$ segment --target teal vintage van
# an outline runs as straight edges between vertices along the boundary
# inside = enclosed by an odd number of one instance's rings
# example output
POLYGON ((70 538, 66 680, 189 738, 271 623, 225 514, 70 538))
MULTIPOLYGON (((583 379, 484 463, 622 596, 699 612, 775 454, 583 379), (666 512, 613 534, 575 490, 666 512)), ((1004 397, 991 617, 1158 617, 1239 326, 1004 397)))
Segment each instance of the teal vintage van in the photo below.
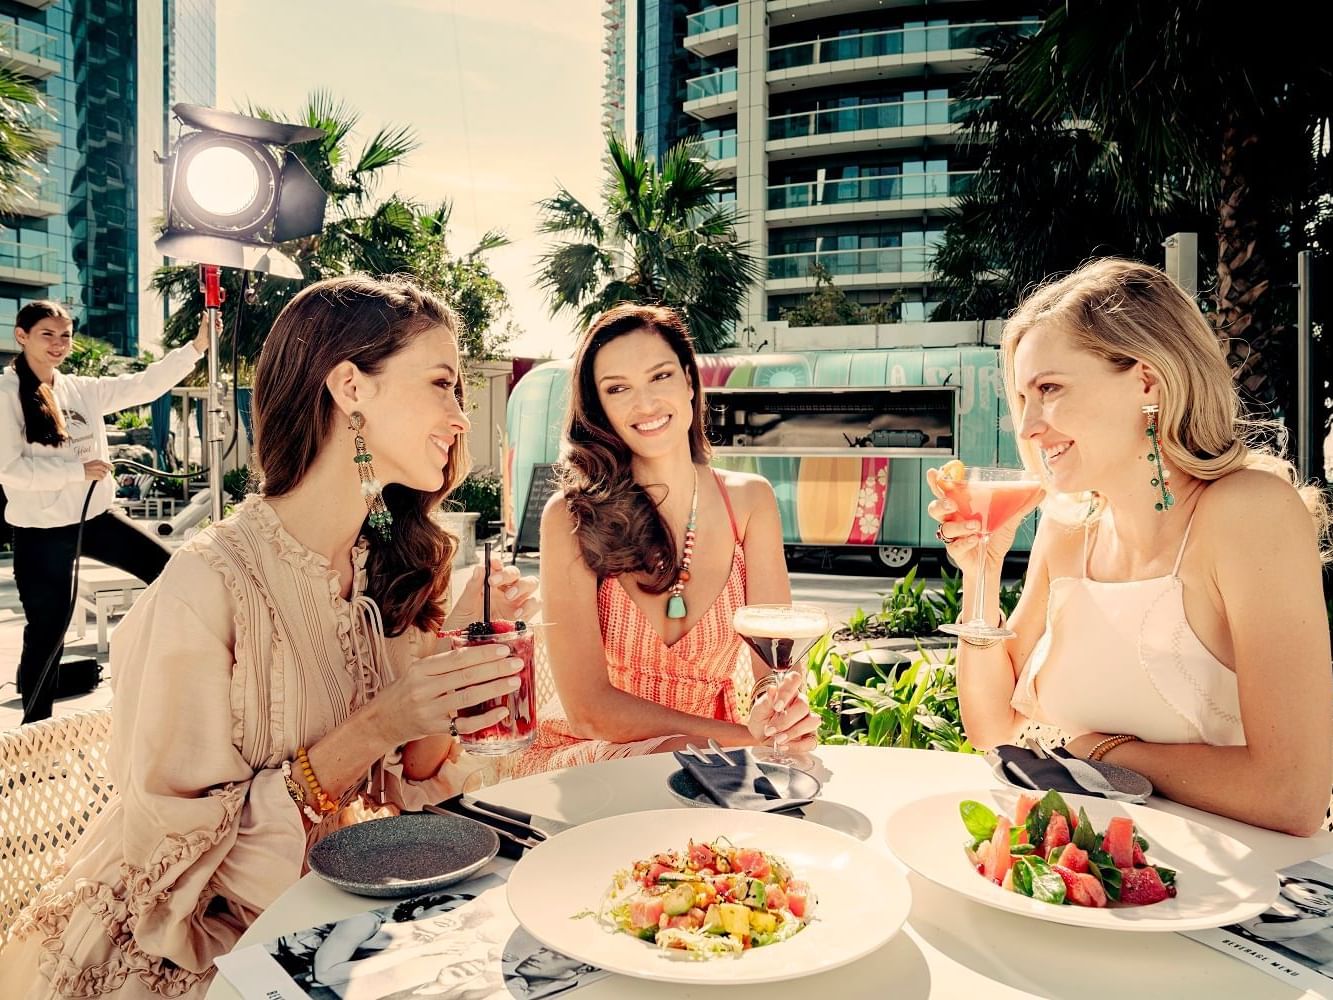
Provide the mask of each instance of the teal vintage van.
MULTIPOLYGON (((772 483, 779 501, 785 545, 792 556, 806 550, 871 552, 885 570, 907 567, 925 551, 940 549, 925 508, 930 498, 923 471, 956 457, 969 465, 1019 465, 996 347, 974 346, 703 355, 699 357, 715 466, 761 474, 772 483)), ((541 508, 551 491, 546 469, 557 461, 572 366, 565 360, 532 368, 516 385, 508 401, 504 475, 505 524, 521 547, 534 547, 541 508)), ((1015 550, 1031 548, 1031 522, 1021 529, 1015 550)))

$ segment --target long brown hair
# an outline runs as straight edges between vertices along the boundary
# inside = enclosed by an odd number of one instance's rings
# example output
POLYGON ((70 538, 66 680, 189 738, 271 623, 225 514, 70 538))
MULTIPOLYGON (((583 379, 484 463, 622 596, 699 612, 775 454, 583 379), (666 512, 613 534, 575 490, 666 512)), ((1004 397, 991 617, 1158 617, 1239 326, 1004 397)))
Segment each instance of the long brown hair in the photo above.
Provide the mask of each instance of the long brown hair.
MULTIPOLYGON (((404 279, 356 275, 323 280, 304 289, 285 306, 267 337, 255 372, 253 401, 257 459, 262 471, 264 493, 280 497, 298 486, 341 417, 324 382, 335 366, 349 360, 367 374, 377 374, 388 359, 424 331, 443 325, 457 336, 458 318, 442 300, 404 279)), ((444 621, 443 599, 449 585, 451 561, 458 542, 431 519, 443 499, 463 480, 471 466, 466 436, 459 434, 449 449, 443 488, 430 494, 394 483, 385 487, 382 496, 393 517, 392 540, 385 542, 374 532, 366 532, 369 543, 367 594, 378 603, 389 635, 397 635, 411 625, 432 632, 444 621)), ((455 390, 460 406, 465 402, 461 377, 455 390)))
MULTIPOLYGON (((18 376, 19 398, 24 421, 25 436, 29 443, 59 447, 66 443, 69 437, 63 416, 55 400, 51 386, 44 383, 33 371, 21 351, 11 362, 18 376)), ((25 305, 18 311, 15 326, 27 332, 44 318, 71 318, 67 310, 59 303, 49 300, 36 300, 25 305)))
POLYGON ((640 586, 645 592, 660 594, 668 590, 676 578, 676 546, 673 533, 644 487, 634 481, 631 467, 632 451, 610 426, 598 393, 594 372, 595 357, 606 344, 627 334, 643 330, 658 334, 674 352, 693 389, 693 411, 689 437, 692 460, 697 464, 708 463, 711 451, 705 436, 705 410, 702 383, 690 333, 680 315, 667 307, 624 304, 605 311, 585 333, 574 360, 570 403, 565 426, 566 450, 561 463, 559 483, 574 524, 584 561, 599 579, 622 574, 645 574, 640 586))

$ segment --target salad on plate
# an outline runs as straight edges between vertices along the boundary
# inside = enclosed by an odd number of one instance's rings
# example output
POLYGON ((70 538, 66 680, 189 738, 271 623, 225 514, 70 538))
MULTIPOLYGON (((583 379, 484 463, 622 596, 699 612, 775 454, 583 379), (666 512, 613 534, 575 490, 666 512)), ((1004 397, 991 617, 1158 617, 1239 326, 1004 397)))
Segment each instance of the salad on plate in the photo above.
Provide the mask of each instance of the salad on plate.
POLYGON ((965 847, 967 858, 979 874, 1004 889, 1050 904, 1092 907, 1151 905, 1176 896, 1176 873, 1172 869, 1150 863, 1145 854, 1152 848, 1127 816, 1112 816, 1103 832, 1098 832, 1082 807, 1075 815, 1059 792, 1049 791, 1041 798, 1021 794, 1012 819, 979 802, 967 800, 960 803, 960 814, 970 838, 965 847))
POLYGON ((684 851, 666 851, 638 861, 616 873, 597 917, 608 927, 656 944, 659 948, 701 959, 730 955, 784 941, 799 933, 811 921, 816 902, 806 882, 796 879, 788 865, 777 856, 755 848, 736 847, 723 837, 708 843, 690 841, 684 851))

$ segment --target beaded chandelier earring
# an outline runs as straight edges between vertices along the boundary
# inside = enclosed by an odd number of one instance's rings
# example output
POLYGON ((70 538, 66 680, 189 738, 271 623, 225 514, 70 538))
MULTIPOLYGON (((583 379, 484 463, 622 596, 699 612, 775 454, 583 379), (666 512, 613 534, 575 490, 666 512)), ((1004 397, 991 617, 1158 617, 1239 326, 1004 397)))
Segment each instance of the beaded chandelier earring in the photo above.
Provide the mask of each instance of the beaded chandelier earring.
POLYGON ((361 490, 369 512, 369 523, 379 534, 383 540, 387 541, 391 539, 392 514, 384 503, 382 492, 382 486, 375 477, 372 463, 372 456, 366 448, 366 444, 361 432, 364 426, 364 416, 357 410, 349 415, 349 428, 355 432, 354 442, 356 450, 354 461, 357 467, 361 490))
POLYGON ((1147 419, 1146 434, 1152 444, 1152 451, 1145 457, 1155 465, 1156 473, 1150 484, 1160 490, 1160 499, 1154 503, 1154 509, 1160 512, 1166 512, 1174 506, 1175 498, 1170 489, 1169 482, 1170 471, 1164 467, 1161 455, 1158 420, 1159 406, 1155 404, 1147 404, 1141 408, 1147 419))

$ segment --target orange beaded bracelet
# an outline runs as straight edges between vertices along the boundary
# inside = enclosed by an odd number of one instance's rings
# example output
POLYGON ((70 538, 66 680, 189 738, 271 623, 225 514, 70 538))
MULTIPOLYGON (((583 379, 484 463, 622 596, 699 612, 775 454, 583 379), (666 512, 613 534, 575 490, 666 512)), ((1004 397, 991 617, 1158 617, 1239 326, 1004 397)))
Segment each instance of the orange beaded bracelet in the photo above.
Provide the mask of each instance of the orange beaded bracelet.
POLYGON ((311 792, 319 813, 331 813, 337 810, 338 806, 324 791, 314 773, 305 746, 297 749, 296 759, 304 779, 311 792))
POLYGON ((1140 741, 1139 737, 1129 734, 1120 734, 1103 739, 1096 744, 1089 753, 1087 759, 1093 761, 1101 761, 1109 751, 1129 742, 1140 741))

